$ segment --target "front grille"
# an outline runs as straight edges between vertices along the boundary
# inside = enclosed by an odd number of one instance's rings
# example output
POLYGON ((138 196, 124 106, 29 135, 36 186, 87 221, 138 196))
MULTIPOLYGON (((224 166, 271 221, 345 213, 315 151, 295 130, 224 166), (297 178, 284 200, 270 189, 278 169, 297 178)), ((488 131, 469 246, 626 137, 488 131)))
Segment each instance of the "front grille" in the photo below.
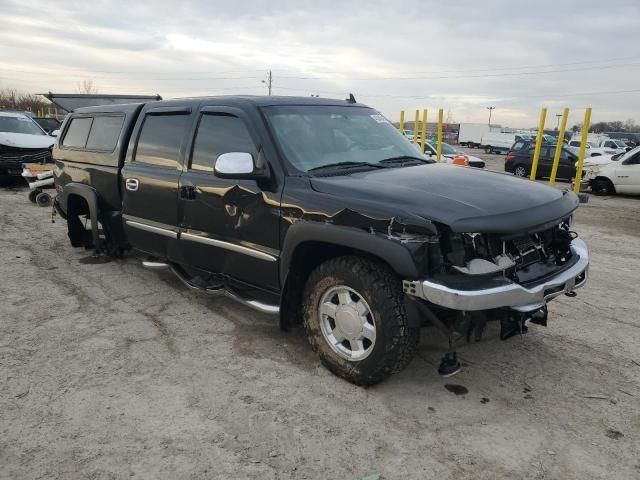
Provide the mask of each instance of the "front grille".
POLYGON ((12 164, 19 165, 23 163, 51 163, 52 159, 51 150, 47 148, 45 149, 27 149, 9 148, 3 150, 0 154, 0 161, 6 164, 12 164))

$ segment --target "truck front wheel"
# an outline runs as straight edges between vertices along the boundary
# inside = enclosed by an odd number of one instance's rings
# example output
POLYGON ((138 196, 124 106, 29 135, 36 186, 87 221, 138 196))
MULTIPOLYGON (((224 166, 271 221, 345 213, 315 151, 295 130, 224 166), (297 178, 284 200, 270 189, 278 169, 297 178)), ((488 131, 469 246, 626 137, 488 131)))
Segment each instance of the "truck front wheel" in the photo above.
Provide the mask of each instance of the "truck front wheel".
POLYGON ((413 358, 419 341, 419 329, 408 326, 400 280, 384 264, 357 257, 339 257, 323 263, 314 270, 306 283, 303 307, 305 328, 308 340, 314 350, 318 352, 321 362, 333 373, 357 385, 370 385, 380 382, 388 376, 405 368, 413 358))
POLYGON ((605 195, 610 195, 615 193, 615 189, 612 183, 608 178, 598 177, 591 182, 591 188, 593 193, 600 196, 605 195))

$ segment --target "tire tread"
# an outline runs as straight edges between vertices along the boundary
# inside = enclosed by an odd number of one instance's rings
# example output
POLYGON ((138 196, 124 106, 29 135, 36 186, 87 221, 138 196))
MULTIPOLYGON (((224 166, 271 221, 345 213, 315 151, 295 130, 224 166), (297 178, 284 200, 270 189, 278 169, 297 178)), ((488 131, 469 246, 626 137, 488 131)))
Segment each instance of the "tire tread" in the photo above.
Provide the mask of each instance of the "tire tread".
POLYGON ((350 271, 359 277, 370 295, 373 293, 383 306, 382 316, 392 324, 386 326, 392 333, 381 361, 369 371, 364 372, 356 368, 345 368, 344 361, 334 361, 321 354, 321 360, 333 373, 357 385, 367 386, 379 383, 390 375, 404 369, 414 358, 419 342, 419 328, 409 328, 404 302, 404 297, 399 279, 386 265, 367 258, 352 256, 343 256, 326 261, 312 272, 305 287, 304 324, 307 337, 314 350, 319 351, 318 342, 324 342, 324 338, 318 336, 310 325, 311 315, 315 315, 315 306, 310 304, 313 291, 319 281, 342 271, 350 271))

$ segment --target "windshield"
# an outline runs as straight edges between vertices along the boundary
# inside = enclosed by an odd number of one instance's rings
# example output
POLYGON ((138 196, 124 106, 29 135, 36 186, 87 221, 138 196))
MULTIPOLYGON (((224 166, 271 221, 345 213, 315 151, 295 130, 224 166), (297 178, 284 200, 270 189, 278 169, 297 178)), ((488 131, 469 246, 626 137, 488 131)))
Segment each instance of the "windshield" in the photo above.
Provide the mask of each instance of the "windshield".
POLYGON ((626 144, 623 142, 618 140, 614 140, 613 143, 619 148, 626 148, 626 144))
POLYGON ((45 135, 41 128, 33 121, 29 117, 23 116, 8 116, 0 115, 0 132, 27 134, 38 135, 45 135))
POLYGON ((275 106, 263 108, 278 143, 288 161, 296 168, 304 172, 330 165, 348 162, 366 162, 370 164, 376 164, 382 160, 403 157, 416 157, 420 155, 409 141, 378 112, 370 108, 341 106, 301 106, 275 106))

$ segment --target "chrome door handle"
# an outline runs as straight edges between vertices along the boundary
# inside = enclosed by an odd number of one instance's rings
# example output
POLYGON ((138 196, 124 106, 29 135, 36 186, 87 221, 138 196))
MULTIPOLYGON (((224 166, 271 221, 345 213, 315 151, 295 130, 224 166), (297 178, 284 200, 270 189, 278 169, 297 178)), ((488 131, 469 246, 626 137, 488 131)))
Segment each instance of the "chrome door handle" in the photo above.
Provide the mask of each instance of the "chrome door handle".
POLYGON ((132 178, 128 178, 130 179, 126 179, 125 184, 127 190, 132 191, 137 191, 139 187, 139 183, 138 179, 132 178))

